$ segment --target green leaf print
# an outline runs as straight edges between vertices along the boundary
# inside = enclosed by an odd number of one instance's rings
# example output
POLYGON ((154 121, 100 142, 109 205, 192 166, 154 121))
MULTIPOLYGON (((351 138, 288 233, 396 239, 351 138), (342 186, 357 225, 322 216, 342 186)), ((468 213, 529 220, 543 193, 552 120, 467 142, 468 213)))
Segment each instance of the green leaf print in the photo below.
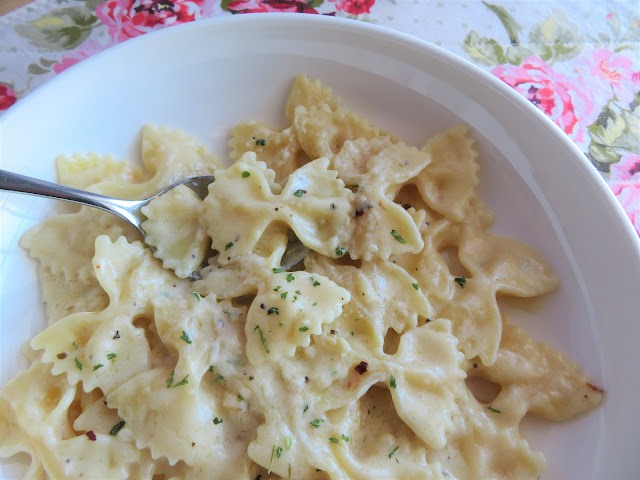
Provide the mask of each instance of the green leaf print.
POLYGON ((65 8, 49 12, 47 16, 42 17, 37 20, 24 24, 18 24, 14 28, 19 35, 29 39, 34 46, 52 51, 61 51, 74 49, 87 39, 98 19, 91 11, 83 7, 65 8))
POLYGON ((503 48, 496 40, 485 37, 480 37, 477 32, 472 30, 467 36, 464 41, 462 47, 466 54, 475 62, 484 65, 491 66, 500 65, 508 62, 507 61, 503 48))
POLYGON ((507 10, 503 7, 483 1, 483 4, 493 12, 499 19, 507 31, 510 41, 512 45, 519 45, 519 39, 518 34, 522 31, 523 27, 519 24, 516 21, 507 10))
POLYGON ((529 36, 530 45, 544 61, 552 63, 556 61, 564 61, 569 60, 577 56, 581 52, 584 45, 584 40, 579 33, 577 25, 570 21, 565 14, 559 11, 555 11, 547 19, 532 26, 529 36))

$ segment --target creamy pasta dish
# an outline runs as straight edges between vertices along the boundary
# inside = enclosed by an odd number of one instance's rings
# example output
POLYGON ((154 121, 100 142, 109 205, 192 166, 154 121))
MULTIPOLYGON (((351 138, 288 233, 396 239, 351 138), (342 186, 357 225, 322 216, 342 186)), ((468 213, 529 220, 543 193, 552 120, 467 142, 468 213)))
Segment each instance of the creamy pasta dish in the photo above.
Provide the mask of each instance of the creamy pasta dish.
POLYGON ((350 112, 328 88, 302 74, 296 79, 285 107, 288 127, 280 131, 256 120, 232 127, 230 138, 230 162, 223 163, 194 139, 163 127, 145 126, 142 137, 142 163, 138 166, 91 153, 58 158, 59 183, 125 199, 147 198, 178 179, 202 175, 216 176, 204 201, 183 185, 159 197, 144 209, 148 248, 132 228, 100 210, 77 206, 29 230, 20 242, 37 261, 49 326, 32 339, 27 350, 32 365, 0 389, 0 456, 7 458, 25 451, 30 457, 26 478, 43 479, 423 479, 538 479, 546 462, 519 433, 520 420, 529 412, 553 421, 567 420, 600 404, 604 393, 573 363, 510 322, 500 310, 501 297, 541 297, 559 284, 546 260, 527 245, 489 232, 493 215, 477 196, 478 156, 471 133, 463 126, 443 131, 417 149, 350 112), (303 261, 284 271, 280 263, 292 233, 310 250, 303 261), (196 281, 190 276, 208 258, 196 281))

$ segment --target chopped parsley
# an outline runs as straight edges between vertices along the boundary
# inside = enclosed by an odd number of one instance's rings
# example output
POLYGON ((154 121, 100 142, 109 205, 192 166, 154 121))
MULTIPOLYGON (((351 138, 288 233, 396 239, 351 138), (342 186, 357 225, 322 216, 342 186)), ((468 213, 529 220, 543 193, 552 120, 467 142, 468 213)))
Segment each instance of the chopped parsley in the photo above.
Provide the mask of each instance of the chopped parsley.
POLYGON ((393 228, 390 233, 397 241, 404 244, 406 242, 398 232, 394 229, 393 228))
POLYGON ((491 411, 497 413, 501 413, 501 411, 491 406, 486 407, 491 411))
POLYGON ((267 345, 267 340, 258 324, 256 326, 253 331, 258 330, 260 337, 261 340, 263 344, 264 350, 265 348, 266 353, 270 353, 270 352, 267 345))
POLYGON ((274 268, 273 267, 272 272, 275 274, 284 272, 286 270, 279 268, 274 268))
POLYGON ((240 394, 237 394, 238 403, 239 402, 240 402, 244 401, 244 397, 240 394))
POLYGON ((306 403, 303 410, 303 414, 304 413, 308 410, 309 407, 306 403))
POLYGON ((284 321, 280 321, 278 324, 278 327, 282 327, 285 323, 284 321))
POLYGON ((418 289, 419 291, 419 287, 418 283, 412 283, 413 288, 417 291, 418 289))
POLYGON ((194 291, 195 292, 191 292, 190 295, 194 296, 197 300, 199 303, 202 299, 202 298, 199 293, 194 291))
POLYGON ((182 331, 182 335, 178 338, 184 341, 188 344, 191 344, 192 342, 187 333, 183 330, 182 331))
POLYGON ((276 450, 276 456, 279 460, 280 459, 283 451, 283 448, 281 447, 277 447, 276 450))
POLYGON ((315 428, 320 428, 318 427, 322 426, 320 425, 326 421, 323 419, 315 419, 309 423, 315 428))
POLYGON ((349 442, 350 438, 347 436, 343 434, 341 435, 342 439, 346 442, 349 442))
POLYGON ((463 275, 462 277, 458 277, 454 278, 454 281, 459 284, 459 286, 463 289, 466 282, 466 279, 463 275))
POLYGON ((269 474, 270 474, 272 469, 273 463, 274 458, 276 450, 276 446, 275 441, 273 445, 272 452, 269 466, 268 473, 269 474))
POLYGON ((291 281, 295 280, 295 276, 291 273, 288 273, 286 277, 287 282, 293 282, 291 281))
POLYGON ((269 315, 274 314, 279 315, 279 309, 276 307, 272 307, 268 309, 267 314, 269 315))
POLYGON ((299 329, 300 332, 305 332, 309 330, 309 327, 308 326, 305 326, 300 328, 299 329))
POLYGON ((339 441, 337 438, 333 437, 329 437, 329 441, 332 443, 336 444, 340 442, 339 441))
POLYGON ((394 389, 395 389, 397 385, 396 384, 396 380, 394 376, 392 374, 390 377, 390 387, 394 389))
POLYGON ((285 438, 285 446, 286 450, 289 450, 291 448, 293 441, 293 440, 291 437, 287 436, 285 438))
POLYGON ((243 171, 242 174, 242 178, 246 178, 250 176, 250 172, 246 171, 243 171))
POLYGON ((276 292, 280 290, 282 287, 279 285, 277 286, 272 290, 275 291, 276 291, 276 292))
POLYGON ((73 347, 77 350, 78 348, 77 343, 74 339, 72 346, 73 344, 73 347))
POLYGON ((313 306, 317 306, 317 302, 315 302, 311 305, 313 306))
POLYGON ((347 249, 343 247, 337 247, 335 251, 336 257, 340 258, 344 256, 347 252, 347 249))
POLYGON ((83 364, 75 357, 74 359, 76 367, 80 370, 82 370, 83 366, 83 364))
POLYGON ((103 364, 98 364, 93 367, 93 371, 95 371, 104 366, 103 364))
POLYGON ((389 458, 392 458, 393 456, 399 448, 399 446, 396 446, 388 455, 389 458))
POLYGON ((216 377, 216 378, 212 380, 212 383, 214 383, 224 380, 224 376, 220 374, 216 377))
POLYGON ((301 295, 301 293, 298 289, 297 291, 296 289, 295 294, 300 295, 301 295))
POLYGON ((292 194, 297 197, 302 197, 306 192, 305 190, 299 189, 292 194))
POLYGON ((213 423, 216 425, 223 423, 223 419, 216 416, 213 420, 213 423))
POLYGON ((225 245, 225 251, 229 249, 234 246, 234 243, 233 242, 229 242, 229 243, 225 245))
POLYGON ((288 292, 284 292, 280 295, 281 297, 281 299, 286 299, 286 298, 288 294, 288 292))
POLYGON ((167 388, 170 388, 173 382, 175 371, 176 370, 172 370, 170 375, 167 379, 166 381, 167 385, 167 388))
POLYGON ((313 283, 311 284, 315 287, 320 285, 320 282, 319 282, 314 279, 315 278, 311 276, 310 278, 309 276, 309 280, 313 283))
POLYGON ((107 359, 109 360, 113 360, 115 359, 117 355, 114 353, 111 353, 107 354, 107 359))
POLYGON ((125 426, 126 422, 123 420, 113 426, 109 433, 109 435, 114 436, 116 436, 123 427, 125 426))
POLYGON ((189 374, 187 374, 181 381, 172 386, 172 388, 173 388, 185 385, 189 383, 188 380, 188 378, 189 374))
POLYGON ((261 146, 265 146, 266 144, 266 140, 264 139, 260 139, 256 140, 256 145, 261 146))

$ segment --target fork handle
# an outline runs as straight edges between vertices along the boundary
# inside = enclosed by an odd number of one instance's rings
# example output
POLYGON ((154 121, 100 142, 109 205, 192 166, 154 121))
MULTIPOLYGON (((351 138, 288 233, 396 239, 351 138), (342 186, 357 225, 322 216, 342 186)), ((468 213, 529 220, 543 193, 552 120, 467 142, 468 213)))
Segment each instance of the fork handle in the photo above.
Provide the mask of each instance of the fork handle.
POLYGON ((71 202, 101 209, 115 214, 131 223, 138 224, 138 219, 133 215, 131 211, 139 202, 118 199, 70 187, 18 174, 4 170, 0 170, 0 190, 37 196, 71 202))

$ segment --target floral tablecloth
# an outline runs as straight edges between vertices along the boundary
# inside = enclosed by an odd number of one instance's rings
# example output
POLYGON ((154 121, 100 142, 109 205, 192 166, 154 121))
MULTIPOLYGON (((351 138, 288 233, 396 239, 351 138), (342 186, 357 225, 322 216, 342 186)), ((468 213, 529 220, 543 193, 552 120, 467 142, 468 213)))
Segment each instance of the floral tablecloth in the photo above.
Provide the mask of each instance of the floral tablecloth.
POLYGON ((545 113, 575 142, 606 180, 640 236, 640 4, 637 0, 615 1, 593 0, 555 1, 400 0, 37 0, 0 18, 0 113, 9 108, 36 87, 67 68, 108 47, 154 30, 211 17, 259 12, 292 12, 337 16, 373 23, 417 36, 473 61, 515 89, 545 113))

